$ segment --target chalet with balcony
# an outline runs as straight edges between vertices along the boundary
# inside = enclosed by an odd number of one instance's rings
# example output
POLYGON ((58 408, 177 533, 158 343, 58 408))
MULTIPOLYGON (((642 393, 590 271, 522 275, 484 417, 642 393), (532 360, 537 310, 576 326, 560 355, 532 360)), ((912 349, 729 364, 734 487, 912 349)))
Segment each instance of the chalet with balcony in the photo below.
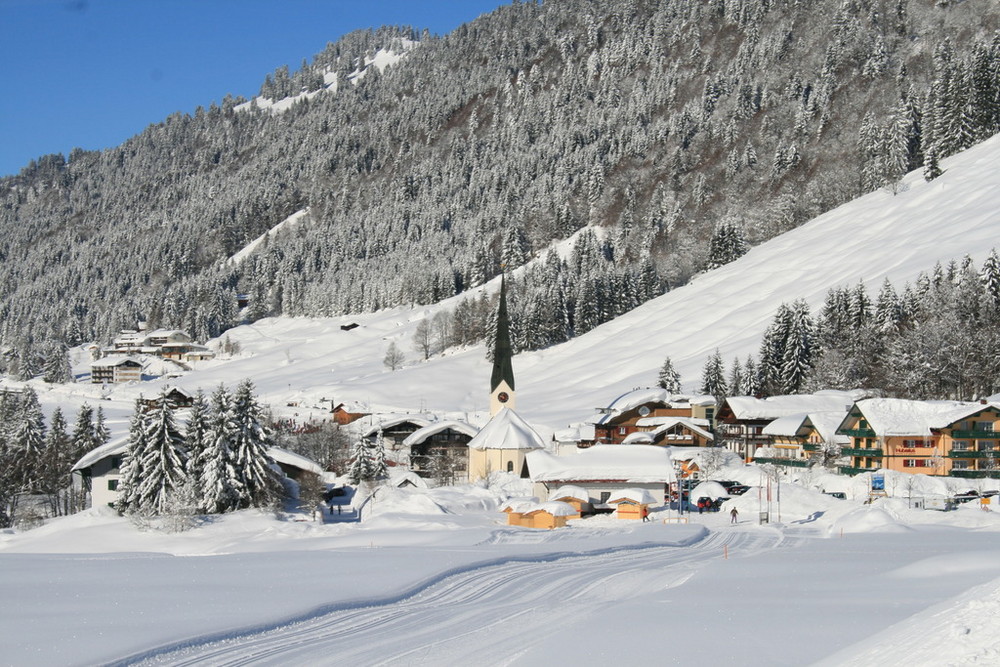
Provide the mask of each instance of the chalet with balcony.
POLYGON ((371 417, 372 424, 362 430, 362 437, 374 441, 380 431, 386 447, 394 451, 400 450, 405 439, 420 429, 430 425, 433 420, 426 415, 394 414, 383 414, 371 417))
POLYGON ((410 468, 422 477, 435 479, 444 484, 464 483, 468 481, 470 455, 468 445, 480 429, 464 422, 455 420, 447 420, 432 423, 414 432, 403 440, 403 449, 409 449, 410 468))
POLYGON ((763 432, 765 428, 776 419, 797 414, 807 414, 815 412, 846 412, 857 399, 864 396, 863 392, 824 391, 813 394, 774 396, 763 398, 740 396, 727 398, 717 413, 715 435, 717 444, 737 453, 747 462, 753 460, 758 448, 772 446, 772 436, 763 432))
POLYGON ((828 454, 834 457, 841 447, 850 446, 850 439, 845 435, 838 435, 837 430, 846 415, 846 411, 841 410, 830 412, 800 413, 778 418, 764 427, 762 433, 771 439, 770 445, 758 449, 754 457, 755 463, 768 463, 793 467, 807 467, 811 462, 824 460, 828 454))
POLYGON ((111 356, 96 361, 91 364, 91 382, 95 384, 117 384, 134 381, 140 381, 143 364, 132 356, 111 356))
POLYGON ((639 420, 660 417, 670 417, 703 420, 710 424, 715 415, 715 399, 710 396, 688 396, 672 395, 663 389, 655 388, 643 388, 628 392, 618 397, 608 406, 599 410, 600 415, 594 420, 595 440, 596 444, 621 444, 630 434, 643 430, 638 424, 639 420))
POLYGON ((843 473, 854 474, 883 468, 903 472, 970 477, 984 477, 998 474, 995 456, 1000 438, 1000 405, 992 403, 976 403, 949 401, 913 401, 901 399, 868 399, 856 402, 847 415, 837 432, 851 438, 851 445, 842 449, 842 454, 850 458, 850 464, 841 468, 843 473))
POLYGON ((649 438, 648 442, 644 443, 664 446, 695 447, 706 447, 714 445, 714 435, 710 430, 710 420, 702 419, 670 416, 666 417, 657 416, 641 418, 635 422, 636 431, 622 442, 637 442, 645 436, 649 438))

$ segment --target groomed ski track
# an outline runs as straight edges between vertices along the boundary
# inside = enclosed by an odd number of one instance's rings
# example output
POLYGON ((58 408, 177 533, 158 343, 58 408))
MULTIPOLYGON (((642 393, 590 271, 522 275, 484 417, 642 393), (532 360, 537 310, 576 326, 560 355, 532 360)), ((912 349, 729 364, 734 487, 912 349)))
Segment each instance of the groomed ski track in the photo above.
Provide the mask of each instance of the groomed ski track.
POLYGON ((473 567, 444 576, 397 599, 383 602, 333 604, 314 615, 270 628, 186 641, 126 657, 112 665, 274 665, 331 663, 377 665, 402 664, 509 664, 533 645, 531 629, 543 626, 549 634, 576 621, 581 604, 590 607, 657 593, 683 584, 708 562, 728 552, 732 559, 799 542, 773 528, 737 528, 710 532, 690 545, 647 543, 587 553, 529 557, 473 567))

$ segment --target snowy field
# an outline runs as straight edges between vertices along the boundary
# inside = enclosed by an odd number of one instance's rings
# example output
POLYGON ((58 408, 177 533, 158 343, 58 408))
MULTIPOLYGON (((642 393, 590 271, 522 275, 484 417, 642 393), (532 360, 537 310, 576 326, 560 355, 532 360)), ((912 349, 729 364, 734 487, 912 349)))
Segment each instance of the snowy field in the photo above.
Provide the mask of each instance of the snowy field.
MULTIPOLYGON (((733 528, 725 514, 694 516, 692 524, 634 524, 605 518, 584 520, 552 532, 503 526, 500 492, 474 488, 384 493, 364 524, 316 524, 297 514, 234 513, 180 534, 138 530, 120 518, 96 509, 25 532, 0 531, 0 664, 67 665, 148 659, 154 663, 383 664, 619 664, 634 660, 715 665, 886 664, 1000 664, 1000 519, 969 504, 947 513, 907 509, 905 480, 886 480, 893 498, 865 506, 865 479, 830 477, 782 483, 782 505, 772 509, 772 524, 756 526, 759 501, 755 490, 733 501, 743 520, 733 528), (820 491, 844 491, 849 499, 837 500, 820 491)), ((624 391, 652 384, 664 357, 669 355, 692 390, 707 356, 718 347, 727 361, 756 351, 762 332, 780 303, 803 298, 818 309, 828 288, 863 281, 874 294, 886 276, 899 283, 968 253, 979 263, 1000 238, 1000 136, 944 162, 945 175, 929 184, 911 174, 899 195, 876 191, 751 251, 745 256, 566 344, 515 357, 519 413, 544 435, 585 419, 624 391)), ((436 306, 328 319, 271 319, 226 334, 243 348, 237 356, 201 364, 169 382, 194 390, 250 378, 278 414, 305 419, 325 415, 335 402, 357 402, 379 411, 427 411, 485 422, 489 368, 480 346, 418 362, 410 340, 418 322, 456 304, 458 297, 436 306), (381 363, 391 340, 411 357, 403 369, 390 373, 381 363)), ((47 413, 59 404, 68 416, 85 402, 103 407, 115 437, 124 437, 135 397, 156 395, 168 379, 106 389, 85 382, 61 387, 32 382, 47 413)), ((723 475, 753 485, 761 483, 758 470, 744 467, 723 475)), ((970 480, 959 490, 938 479, 919 492, 943 494, 977 487, 970 480)))
MULTIPOLYGON (((738 656, 742 665, 866 664, 993 664, 1000 647, 1000 515, 969 504, 949 513, 910 509, 901 497, 864 505, 860 498, 841 500, 790 483, 782 485, 780 522, 757 525, 762 502, 756 488, 724 505, 721 513, 692 516, 689 524, 662 521, 673 513, 661 509, 648 524, 603 517, 571 521, 568 528, 550 531, 504 526, 496 494, 481 488, 380 491, 372 518, 361 524, 318 524, 296 514, 236 513, 183 533, 140 531, 108 510, 91 510, 18 535, 0 535, 0 587, 8 603, 0 607, 0 626, 5 629, 0 662, 13 665, 166 664, 373 664, 594 665, 635 661, 714 665, 738 656), (739 508, 740 524, 730 525, 728 508, 739 508)), ((748 479, 756 471, 749 467, 725 472, 748 479)), ((779 516, 776 493, 770 507, 772 521, 779 516)))

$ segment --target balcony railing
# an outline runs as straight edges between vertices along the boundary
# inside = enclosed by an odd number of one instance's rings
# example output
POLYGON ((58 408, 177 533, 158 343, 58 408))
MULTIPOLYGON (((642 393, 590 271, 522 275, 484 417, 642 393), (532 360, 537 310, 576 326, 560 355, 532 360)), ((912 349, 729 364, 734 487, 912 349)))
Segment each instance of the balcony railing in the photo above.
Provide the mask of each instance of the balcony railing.
POLYGON ((868 457, 872 457, 881 458, 883 455, 883 450, 879 448, 867 448, 841 447, 841 454, 845 456, 868 457))
POLYGON ((852 466, 839 466, 838 469, 841 474, 850 475, 855 475, 867 472, 872 472, 878 469, 876 468, 867 468, 852 466))
POLYGON ((1000 459, 1000 452, 990 451, 955 450, 953 450, 948 453, 949 458, 970 459, 982 459, 995 458, 1000 459))
POLYGON ((796 459, 776 457, 754 457, 754 462, 760 464, 770 464, 783 466, 804 468, 809 466, 809 461, 805 459, 796 459))
POLYGON ((804 451, 819 451, 822 445, 816 444, 808 443, 802 445, 804 451))
POLYGON ((962 478, 991 478, 1000 477, 1000 471, 997 471, 965 469, 957 470, 953 469, 950 473, 951 476, 962 478))
POLYGON ((964 438, 969 439, 1000 439, 1000 432, 989 430, 953 430, 951 433, 952 438, 960 439, 964 438))
POLYGON ((873 438, 877 437, 875 433, 872 429, 847 429, 843 430, 838 430, 839 434, 847 435, 851 437, 864 437, 873 438))

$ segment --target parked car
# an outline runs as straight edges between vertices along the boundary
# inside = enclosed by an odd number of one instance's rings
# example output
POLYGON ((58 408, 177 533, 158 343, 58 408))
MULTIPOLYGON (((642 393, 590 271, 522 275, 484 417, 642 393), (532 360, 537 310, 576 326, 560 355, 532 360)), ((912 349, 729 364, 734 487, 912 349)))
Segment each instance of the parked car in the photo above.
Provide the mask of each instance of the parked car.
POLYGON ((836 498, 844 500, 846 499, 846 493, 842 492, 824 492, 825 495, 828 495, 833 497, 836 498))

